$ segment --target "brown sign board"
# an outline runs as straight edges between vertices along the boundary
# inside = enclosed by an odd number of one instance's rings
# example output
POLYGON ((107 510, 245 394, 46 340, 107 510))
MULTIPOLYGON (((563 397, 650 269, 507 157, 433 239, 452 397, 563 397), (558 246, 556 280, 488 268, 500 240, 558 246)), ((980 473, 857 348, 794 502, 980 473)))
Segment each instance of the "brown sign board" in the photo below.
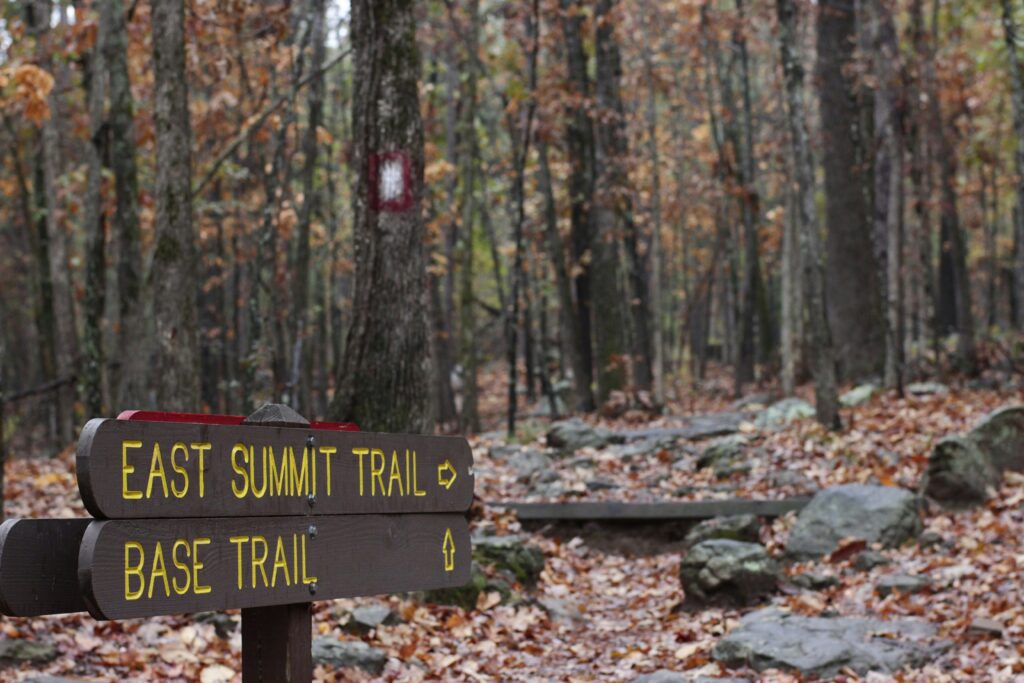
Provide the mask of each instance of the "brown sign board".
POLYGON ((82 497, 88 511, 97 518, 114 519, 463 512, 471 506, 473 492, 472 451, 464 438, 318 430, 304 427, 204 424, 135 420, 93 419, 82 430, 77 449, 77 476, 82 497))
POLYGON ((308 602, 315 600, 460 586, 469 581, 471 557, 468 523, 462 514, 421 514, 413 515, 342 515, 311 517, 259 517, 212 519, 169 519, 93 521, 82 539, 77 565, 80 586, 88 610, 97 619, 118 619, 308 602))
POLYGON ((79 612, 86 609, 78 583, 77 569, 80 543, 91 519, 7 519, 0 527, 0 613, 9 616, 33 616, 79 612))

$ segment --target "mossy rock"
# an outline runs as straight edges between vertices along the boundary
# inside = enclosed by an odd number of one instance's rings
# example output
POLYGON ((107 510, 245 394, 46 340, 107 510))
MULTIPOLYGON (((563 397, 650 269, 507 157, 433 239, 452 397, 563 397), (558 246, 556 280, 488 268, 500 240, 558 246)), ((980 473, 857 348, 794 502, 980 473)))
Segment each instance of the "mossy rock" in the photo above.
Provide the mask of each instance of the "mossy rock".
POLYGON ((1000 474, 988 456, 978 446, 973 438, 959 436, 950 436, 943 439, 935 446, 929 459, 928 468, 923 481, 922 490, 925 495, 947 507, 967 507, 983 503, 988 499, 990 489, 999 486, 1000 474))
POLYGON ((508 536, 478 536, 473 538, 473 558, 478 562, 492 566, 501 572, 507 572, 513 580, 528 588, 534 588, 544 567, 545 558, 542 550, 535 545, 526 543, 522 537, 514 535, 508 536))
POLYGON ((749 542, 758 542, 761 524, 757 516, 748 514, 717 517, 700 522, 689 531, 684 540, 684 545, 689 548, 705 540, 720 539, 749 542))
POLYGON ((991 413, 969 433, 969 437, 989 459, 997 471, 1011 470, 1016 471, 1024 471, 1024 405, 1014 405, 1001 408, 991 413))
POLYGON ((478 563, 474 561, 471 568, 471 576, 470 581, 461 586, 424 591, 418 595, 425 602, 433 604, 454 606, 469 610, 476 608, 479 597, 482 593, 499 592, 503 604, 515 601, 516 596, 510 584, 499 578, 491 578, 486 574, 478 563))

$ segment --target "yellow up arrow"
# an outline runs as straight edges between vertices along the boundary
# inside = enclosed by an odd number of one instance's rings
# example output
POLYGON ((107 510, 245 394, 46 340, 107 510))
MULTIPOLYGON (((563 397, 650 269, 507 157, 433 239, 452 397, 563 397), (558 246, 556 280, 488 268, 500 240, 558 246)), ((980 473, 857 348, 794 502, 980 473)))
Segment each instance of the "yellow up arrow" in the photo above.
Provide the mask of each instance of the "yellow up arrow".
POLYGON ((447 458, 442 464, 438 466, 438 484, 446 489, 450 489, 457 476, 456 470, 447 458), (446 471, 450 476, 446 478, 445 475, 446 471))
POLYGON ((442 550, 444 558, 444 569, 446 572, 453 571, 455 566, 454 562, 455 550, 455 546, 452 534, 450 529, 446 529, 446 531, 442 546, 442 550))

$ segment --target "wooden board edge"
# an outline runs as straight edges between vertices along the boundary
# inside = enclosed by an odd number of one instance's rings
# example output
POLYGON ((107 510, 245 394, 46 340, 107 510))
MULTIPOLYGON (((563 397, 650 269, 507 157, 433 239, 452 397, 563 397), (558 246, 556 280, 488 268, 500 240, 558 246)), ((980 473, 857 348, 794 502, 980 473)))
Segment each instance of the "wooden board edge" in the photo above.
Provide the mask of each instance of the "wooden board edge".
MULTIPOLYGON (((3 557, 7 539, 10 533, 17 524, 21 522, 23 518, 11 518, 4 521, 0 526, 0 567, 3 563, 3 557)), ((14 616, 13 611, 6 596, 6 592, 3 585, 0 585, 0 614, 7 616, 14 616)))
POLYGON ((89 514, 95 518, 106 518, 93 493, 89 453, 92 448, 92 443, 100 427, 110 419, 106 418, 95 418, 88 421, 81 431, 76 448, 76 477, 81 498, 89 514))
POLYGON ((93 590, 93 574, 92 570, 94 553, 99 536, 107 522, 103 521, 96 521, 89 524, 81 542, 78 559, 78 575, 79 585, 83 600, 89 613, 97 620, 108 620, 98 605, 93 590))

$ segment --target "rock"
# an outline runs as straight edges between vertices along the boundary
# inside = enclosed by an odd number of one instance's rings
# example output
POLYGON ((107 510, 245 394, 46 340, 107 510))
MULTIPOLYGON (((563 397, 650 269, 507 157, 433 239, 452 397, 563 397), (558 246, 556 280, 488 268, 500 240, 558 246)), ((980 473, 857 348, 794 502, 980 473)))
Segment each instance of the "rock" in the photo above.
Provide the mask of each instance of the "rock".
POLYGON ((770 392, 762 392, 749 395, 733 401, 729 406, 730 410, 741 410, 762 409, 777 400, 777 395, 770 392))
POLYGON ((715 467, 733 463, 739 460, 743 455, 748 442, 743 435, 732 435, 719 438, 710 443, 703 451, 697 460, 696 464, 698 468, 715 467))
POLYGON ((650 673, 642 675, 632 679, 632 683, 687 683, 682 674, 663 669, 650 673))
POLYGON ((567 451, 574 451, 584 447, 601 448, 622 439, 607 429, 590 425, 578 418, 556 422, 552 425, 547 434, 547 445, 567 451))
POLYGON ((987 455, 995 470, 1000 472, 1005 470, 1024 471, 1024 405, 1004 406, 985 417, 968 435, 983 454, 987 455))
POLYGON ((512 595, 511 586, 506 582, 490 578, 475 560, 471 566, 470 581, 461 586, 428 590, 421 594, 423 601, 431 604, 457 606, 467 610, 474 609, 481 594, 488 592, 497 592, 501 595, 503 603, 509 601, 512 595))
POLYGON ((57 649, 52 643, 44 641, 37 641, 21 639, 5 639, 0 641, 0 661, 7 663, 46 663, 57 657, 57 649))
POLYGON ((629 443, 611 446, 608 451, 626 463, 636 458, 642 458, 650 456, 655 456, 662 450, 676 450, 675 438, 663 436, 661 437, 649 437, 629 443))
POLYGON ((940 533, 933 531, 925 531, 918 537, 918 545, 923 548, 937 547, 947 545, 947 541, 940 533))
POLYGON ((195 614, 194 619, 199 622, 211 624, 214 628, 216 635, 220 638, 226 640, 237 630, 239 623, 239 617, 222 612, 202 612, 195 614))
POLYGON ((756 416, 754 423, 758 428, 773 431, 781 429, 798 419, 812 417, 816 414, 814 407, 802 399, 791 397, 775 402, 756 416))
POLYGON ((906 392, 914 396, 945 395, 949 393, 949 386, 938 382, 916 382, 906 385, 906 392))
POLYGON ((928 577, 919 575, 893 574, 881 578, 875 586, 875 590, 882 598, 894 593, 912 594, 917 593, 930 586, 931 582, 928 577))
POLYGON ((950 645, 946 642, 931 644, 927 641, 935 635, 937 629, 925 620, 907 618, 891 620, 857 617, 807 617, 783 612, 775 608, 767 608, 745 615, 735 629, 714 646, 713 658, 729 667, 750 667, 758 671, 774 668, 798 671, 807 676, 833 677, 845 666, 862 675, 870 671, 893 673, 905 667, 922 666, 950 645))
POLYGON ((972 438, 960 436, 948 436, 935 445, 929 459, 928 466, 922 482, 922 493, 945 507, 960 508, 980 504, 987 500, 990 490, 999 486, 1000 474, 972 438))
POLYGON ((769 485, 775 488, 780 488, 785 486, 789 486, 800 491, 817 491, 817 485, 809 478, 801 472, 793 470, 778 470, 770 473, 767 478, 769 485))
POLYGON ((839 398, 841 405, 848 407, 854 407, 863 404, 872 398, 878 390, 877 386, 870 383, 866 383, 855 387, 843 393, 839 398))
POLYGON ((680 578, 687 600, 699 604, 713 603, 718 604, 745 605, 756 603, 776 589, 780 579, 780 571, 777 564, 760 544, 723 539, 711 539, 697 544, 684 555, 680 568, 680 578))
POLYGON ((1001 638, 1003 635, 1003 625, 999 622, 990 618, 980 617, 972 620, 967 630, 967 635, 975 637, 988 637, 1001 638))
POLYGON ((378 676, 382 674, 388 658, 385 651, 372 647, 361 641, 340 641, 330 636, 319 636, 312 641, 312 656, 314 664, 321 664, 336 668, 346 668, 357 667, 373 675, 378 676))
POLYGON ((809 559, 831 553, 843 538, 861 539, 869 543, 881 543, 886 547, 895 547, 919 533, 921 527, 916 496, 910 492, 899 488, 858 484, 847 484, 820 490, 799 514, 786 545, 787 554, 797 558, 809 559))
POLYGON ((520 480, 528 480, 534 475, 539 472, 546 471, 551 471, 553 463, 553 459, 541 451, 534 449, 523 449, 518 453, 509 458, 507 462, 510 467, 516 474, 520 480))
POLYGON ((545 559, 543 552, 538 546, 526 543, 522 537, 516 535, 500 536, 487 536, 479 535, 473 537, 473 557, 478 562, 492 565, 500 571, 506 572, 525 587, 532 588, 536 583, 544 567, 545 559))
POLYGON ((387 626, 399 623, 398 615, 385 605, 376 604, 358 606, 350 613, 348 621, 342 626, 345 631, 358 635, 364 635, 383 625, 387 626))
POLYGON ((548 615, 553 622, 571 625, 580 622, 584 620, 584 613, 576 603, 558 598, 550 597, 545 597, 538 600, 538 604, 548 615))
POLYGON ((619 484, 609 479, 601 477, 597 477, 586 482, 586 488, 591 491, 612 490, 619 488, 619 484))
POLYGON ((812 572, 806 572, 790 578, 790 583, 798 587, 810 590, 819 591, 839 585, 840 581, 836 575, 812 572))
POLYGON ((627 439, 635 439, 655 437, 667 437, 697 440, 726 435, 737 432, 741 424, 749 418, 749 414, 744 412, 717 412, 719 413, 697 414, 691 415, 681 420, 681 426, 636 429, 619 431, 616 434, 627 439))
POLYGON ((876 567, 891 564, 891 560, 880 552, 873 550, 864 550, 855 557, 852 564, 855 569, 866 572, 871 570, 876 567))
POLYGON ((706 540, 715 539, 725 539, 757 543, 759 539, 761 525, 759 520, 755 515, 743 514, 729 516, 717 517, 700 522, 688 532, 684 540, 684 546, 688 548, 706 540))

